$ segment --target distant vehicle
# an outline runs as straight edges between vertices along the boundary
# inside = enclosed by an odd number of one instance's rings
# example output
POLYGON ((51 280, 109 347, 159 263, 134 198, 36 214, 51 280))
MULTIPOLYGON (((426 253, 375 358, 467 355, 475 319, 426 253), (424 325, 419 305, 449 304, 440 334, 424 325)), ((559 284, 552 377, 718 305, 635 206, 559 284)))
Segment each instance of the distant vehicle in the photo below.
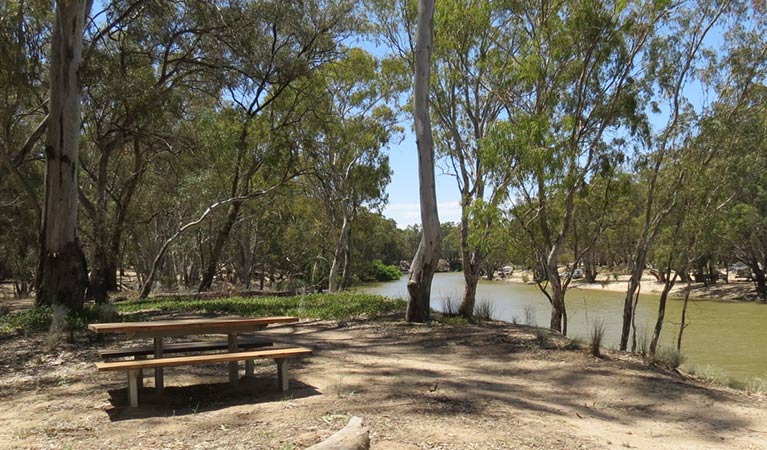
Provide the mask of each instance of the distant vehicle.
POLYGON ((512 265, 507 265, 502 267, 502 272, 504 275, 505 276, 510 274, 513 272, 514 268, 512 265))
POLYGON ((753 275, 751 267, 741 262, 733 264, 729 267, 729 272, 733 274, 737 278, 741 278, 752 279, 753 275))
POLYGON ((569 275, 571 274, 568 270, 560 274, 560 278, 567 278, 569 277, 573 279, 579 279, 584 277, 584 273, 582 269, 578 268, 575 268, 572 273, 572 276, 569 275))

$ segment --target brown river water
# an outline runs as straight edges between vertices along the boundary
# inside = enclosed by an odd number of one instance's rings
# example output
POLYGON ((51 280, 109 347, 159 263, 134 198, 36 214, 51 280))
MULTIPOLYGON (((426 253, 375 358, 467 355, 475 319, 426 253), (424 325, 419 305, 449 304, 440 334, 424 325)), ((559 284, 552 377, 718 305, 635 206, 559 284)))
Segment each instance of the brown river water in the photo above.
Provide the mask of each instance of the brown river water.
MULTIPOLYGON (((750 302, 740 302, 699 299, 690 299, 687 314, 688 326, 685 330, 682 346, 686 361, 682 368, 709 365, 723 371, 734 380, 744 381, 750 378, 767 379, 767 305, 750 302)), ((624 293, 617 292, 570 289, 565 297, 568 310, 569 335, 586 338, 594 322, 601 319, 606 329, 603 346, 617 348, 619 341, 624 293)), ((525 324, 528 311, 532 313, 538 326, 548 325, 550 310, 548 302, 536 286, 483 280, 478 285, 477 299, 492 302, 494 319, 525 324)), ((460 300, 463 288, 463 277, 461 273, 437 273, 432 286, 432 310, 442 310, 442 299, 449 296, 460 300)), ((636 324, 639 335, 644 329, 649 335, 657 317, 659 298, 654 295, 641 295, 637 309, 636 324)), ((675 345, 681 319, 682 299, 672 298, 668 302, 661 345, 675 345)), ((397 281, 360 286, 359 291, 396 298, 407 298, 406 287, 407 276, 397 281)))

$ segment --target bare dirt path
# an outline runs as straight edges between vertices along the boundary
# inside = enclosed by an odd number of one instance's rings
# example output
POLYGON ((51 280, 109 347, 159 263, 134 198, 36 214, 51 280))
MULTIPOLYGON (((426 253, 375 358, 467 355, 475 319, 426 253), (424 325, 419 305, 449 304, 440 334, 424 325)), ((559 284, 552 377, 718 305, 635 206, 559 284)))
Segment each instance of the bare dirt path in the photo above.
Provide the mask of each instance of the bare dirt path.
POLYGON ((274 329, 275 339, 314 347, 315 356, 292 365, 291 392, 278 395, 273 364, 258 366, 257 378, 234 389, 227 387, 225 366, 199 366, 166 371, 166 392, 160 397, 145 389, 138 409, 127 408, 124 375, 95 373, 95 349, 116 342, 97 342, 86 334, 76 343, 45 351, 45 337, 13 337, 0 341, 0 448, 37 448, 300 449, 318 442, 343 426, 351 415, 361 416, 370 429, 373 449, 767 449, 767 402, 764 398, 688 383, 676 375, 646 369, 641 362, 615 355, 602 361, 578 351, 561 350, 561 338, 540 339, 534 329, 506 324, 485 324, 480 326, 412 325, 387 320, 354 323, 310 322, 274 329))

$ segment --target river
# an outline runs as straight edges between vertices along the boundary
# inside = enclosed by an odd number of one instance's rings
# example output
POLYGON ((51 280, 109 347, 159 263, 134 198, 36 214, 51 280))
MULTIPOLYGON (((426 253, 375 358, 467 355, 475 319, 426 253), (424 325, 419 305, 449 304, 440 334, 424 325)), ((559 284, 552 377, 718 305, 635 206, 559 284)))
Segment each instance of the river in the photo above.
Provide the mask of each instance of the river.
MULTIPOLYGON (((685 330, 682 347, 686 360, 684 367, 708 365, 721 369, 731 378, 742 381, 754 377, 767 378, 767 305, 745 302, 690 299, 687 314, 688 326, 685 330)), ((606 330, 603 346, 617 348, 619 341, 624 293, 605 291, 570 289, 566 297, 570 335, 586 338, 591 325, 597 320, 603 320, 606 330)), ((511 322, 525 323, 526 311, 532 311, 537 325, 546 326, 549 321, 550 308, 547 300, 534 285, 481 280, 478 287, 477 299, 491 301, 495 319, 511 322)), ((459 300, 463 290, 463 277, 461 273, 437 273, 432 284, 432 309, 442 310, 442 299, 449 295, 459 300)), ((664 327, 661 341, 662 345, 675 345, 681 317, 682 299, 672 298, 668 302, 664 327)), ((659 298, 653 295, 640 295, 636 318, 637 330, 646 330, 649 335, 657 317, 659 298)), ((359 291, 396 298, 407 298, 406 286, 407 276, 397 281, 365 285, 358 288, 359 291)))

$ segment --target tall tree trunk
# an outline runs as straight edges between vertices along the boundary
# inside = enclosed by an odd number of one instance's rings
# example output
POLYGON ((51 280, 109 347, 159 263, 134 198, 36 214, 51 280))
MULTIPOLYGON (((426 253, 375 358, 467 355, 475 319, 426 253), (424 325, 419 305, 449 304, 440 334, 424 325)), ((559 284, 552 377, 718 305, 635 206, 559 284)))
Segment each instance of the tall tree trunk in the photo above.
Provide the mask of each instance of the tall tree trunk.
POLYGON ((657 318, 649 350, 649 353, 651 357, 655 356, 662 330, 663 323, 665 318, 665 313, 668 296, 676 281, 678 272, 671 277, 667 276, 667 280, 661 293, 657 318))
POLYGON ((73 310, 82 309, 88 282, 86 261, 78 237, 78 161, 80 126, 80 85, 79 72, 83 41, 83 27, 91 2, 86 0, 57 1, 53 29, 50 58, 50 92, 48 136, 45 149, 46 157, 46 178, 45 201, 41 237, 40 271, 36 301, 37 305, 61 304, 73 310))
POLYGON ((551 306, 550 329, 562 333, 563 335, 567 335, 567 316, 565 298, 566 288, 562 285, 561 280, 557 274, 549 271, 549 281, 552 292, 551 293, 551 306))
POLYGON ((681 352, 681 347, 683 336, 684 331, 687 326, 686 319, 688 303, 691 290, 691 282, 688 280, 684 298, 681 318, 681 322, 677 340, 677 350, 681 352))
POLYGON ((213 280, 217 271, 219 259, 233 227, 241 210, 242 202, 233 202, 230 206, 228 210, 226 219, 218 234, 213 248, 211 252, 208 265, 198 288, 198 292, 204 292, 210 290, 212 285, 213 280))
POLYGON ((344 255, 344 261, 342 274, 341 279, 341 290, 345 290, 350 286, 351 282, 351 264, 352 260, 351 255, 351 240, 352 226, 348 227, 346 240, 347 244, 345 248, 344 255))
POLYGON ((760 265, 756 258, 752 258, 751 265, 751 269, 754 275, 754 282, 755 288, 758 294, 763 302, 767 302, 767 277, 765 276, 765 272, 760 265))
POLYGON ((334 254, 329 273, 328 290, 330 292, 337 292, 339 289, 340 281, 339 272, 341 269, 341 265, 348 247, 347 237, 350 230, 351 224, 346 205, 342 205, 343 217, 342 227, 335 247, 334 254))
POLYGON ((632 263, 631 277, 629 281, 628 287, 624 301, 622 328, 620 344, 620 350, 627 351, 631 328, 631 324, 634 312, 633 310, 634 298, 639 287, 644 269, 644 265, 646 258, 644 249, 640 249, 637 254, 632 263))
POLYGON ((424 322, 430 318, 430 295, 433 276, 439 260, 440 242, 440 227, 437 207, 434 168, 434 147, 429 110, 429 93, 434 5, 434 0, 420 0, 418 6, 415 60, 414 101, 414 112, 415 132, 418 150, 419 190, 422 230, 422 235, 417 252, 411 265, 411 274, 407 285, 409 297, 405 319, 410 322, 424 322))
MULTIPOLYGON (((480 265, 478 252, 469 248, 468 236, 469 232, 469 220, 467 208, 466 206, 461 221, 461 237, 462 259, 463 271, 465 284, 463 298, 458 312, 462 317, 471 318, 474 311, 476 300, 476 291, 479 278, 480 265)), ((489 269, 489 279, 492 279, 492 269, 489 269)))

